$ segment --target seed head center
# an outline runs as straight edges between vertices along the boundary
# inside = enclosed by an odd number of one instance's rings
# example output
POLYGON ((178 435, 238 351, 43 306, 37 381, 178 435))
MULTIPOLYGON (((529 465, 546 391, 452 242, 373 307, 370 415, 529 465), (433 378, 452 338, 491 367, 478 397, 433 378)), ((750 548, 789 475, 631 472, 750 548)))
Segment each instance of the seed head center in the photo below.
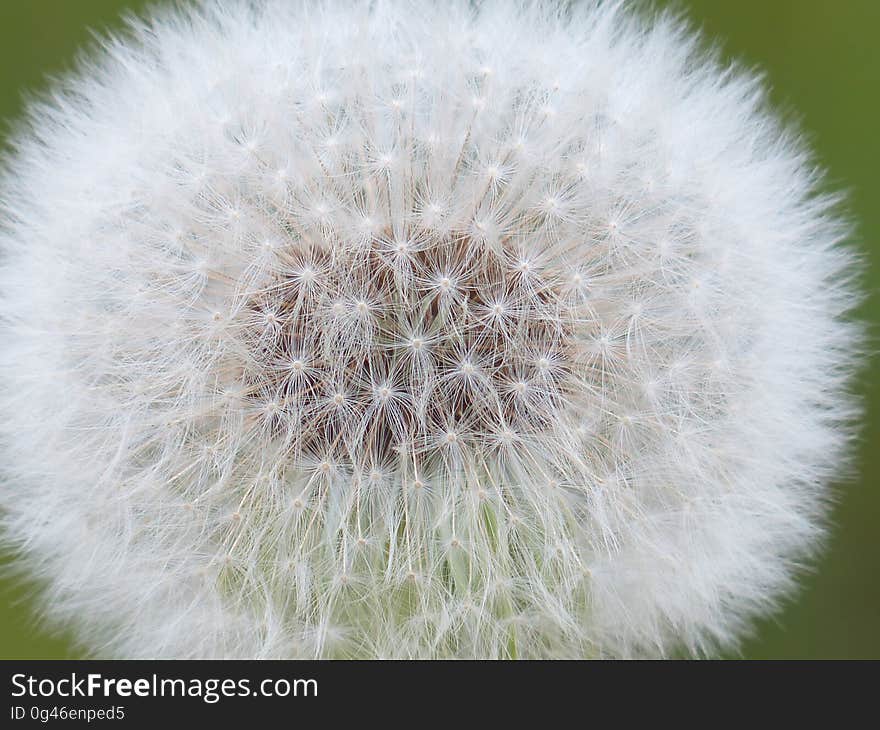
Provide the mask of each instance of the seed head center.
POLYGON ((405 259, 388 256, 388 245, 379 239, 358 250, 338 250, 292 240, 273 249, 298 264, 284 268, 248 302, 251 309, 264 317, 245 330, 249 359, 244 391, 264 404, 261 418, 270 420, 270 437, 281 440, 294 463, 343 463, 374 476, 372 467, 399 468, 404 456, 415 461, 449 457, 449 446, 459 455, 468 449, 489 450, 536 436, 554 426, 572 383, 571 338, 577 315, 563 292, 571 274, 538 265, 515 251, 490 250, 471 238, 454 238, 408 248, 405 259))

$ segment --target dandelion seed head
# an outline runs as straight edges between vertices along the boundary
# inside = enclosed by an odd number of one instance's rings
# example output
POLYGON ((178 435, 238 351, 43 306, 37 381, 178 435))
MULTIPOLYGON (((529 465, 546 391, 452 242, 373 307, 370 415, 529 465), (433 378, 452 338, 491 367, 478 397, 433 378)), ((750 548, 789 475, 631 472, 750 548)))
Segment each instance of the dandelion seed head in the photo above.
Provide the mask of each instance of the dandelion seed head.
POLYGON ((156 11, 31 111, 31 130, 19 133, 0 185, 1 445, 7 467, 2 486, 4 538, 46 583, 48 614, 74 626, 95 653, 131 657, 571 657, 703 655, 734 644, 754 618, 787 594, 822 533, 828 484, 844 467, 856 409, 846 392, 858 356, 859 328, 846 318, 856 299, 847 232, 800 143, 773 118, 754 79, 704 56, 680 22, 664 15, 648 23, 618 3, 583 3, 572 9, 517 2, 322 2, 312 6, 257 0, 156 11))

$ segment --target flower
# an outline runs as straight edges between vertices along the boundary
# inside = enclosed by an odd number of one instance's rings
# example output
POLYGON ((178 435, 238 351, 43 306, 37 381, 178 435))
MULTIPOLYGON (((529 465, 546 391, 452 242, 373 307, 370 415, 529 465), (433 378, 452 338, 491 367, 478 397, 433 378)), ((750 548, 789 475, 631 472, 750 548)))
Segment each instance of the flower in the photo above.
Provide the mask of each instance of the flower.
POLYGON ((540 3, 327 2, 297 5, 267 0, 170 8, 138 23, 32 110, 2 180, 2 419, 4 535, 34 575, 44 578, 47 614, 75 627, 94 654, 159 657, 574 657, 704 655, 729 646, 788 591, 822 536, 829 481, 842 474, 856 410, 846 388, 859 354, 860 329, 846 317, 856 300, 848 231, 802 143, 767 110, 761 84, 751 75, 719 65, 679 20, 663 15, 648 23, 617 3, 586 3, 572 10, 540 3))

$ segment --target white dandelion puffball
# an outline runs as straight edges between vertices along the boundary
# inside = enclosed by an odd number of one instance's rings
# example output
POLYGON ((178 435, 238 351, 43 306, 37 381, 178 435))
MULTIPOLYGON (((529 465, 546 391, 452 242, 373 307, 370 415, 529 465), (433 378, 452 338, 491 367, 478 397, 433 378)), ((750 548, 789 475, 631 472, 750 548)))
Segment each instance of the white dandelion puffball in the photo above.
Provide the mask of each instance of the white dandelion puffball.
POLYGON ((616 3, 552 4, 393 1, 296 3, 254 0, 161 10, 113 41, 31 110, 4 168, 0 238, 0 429, 4 539, 43 586, 47 616, 70 627, 93 654, 128 657, 607 657, 707 655, 729 647, 788 592, 822 536, 830 483, 847 464, 855 406, 847 392, 859 344, 848 230, 802 144, 768 110, 760 81, 714 60, 679 20, 663 15, 648 21, 616 3))

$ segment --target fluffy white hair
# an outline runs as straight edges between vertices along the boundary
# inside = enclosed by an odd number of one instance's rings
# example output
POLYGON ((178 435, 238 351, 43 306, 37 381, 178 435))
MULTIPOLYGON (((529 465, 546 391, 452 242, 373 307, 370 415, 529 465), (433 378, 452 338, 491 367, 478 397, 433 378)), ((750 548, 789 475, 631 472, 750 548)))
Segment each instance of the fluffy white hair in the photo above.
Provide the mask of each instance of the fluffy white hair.
POLYGON ((94 654, 130 657, 614 657, 709 653, 733 645, 751 620, 785 595, 822 533, 829 483, 845 466, 855 407, 847 392, 860 332, 846 317, 855 299, 847 231, 803 146, 768 111, 756 77, 718 64, 680 22, 663 14, 647 22, 613 1, 562 8, 554 3, 266 2, 204 3, 160 12, 116 40, 30 111, 30 126, 18 134, 2 183, 2 386, 3 532, 31 573, 44 579, 47 614, 74 627, 94 654))

